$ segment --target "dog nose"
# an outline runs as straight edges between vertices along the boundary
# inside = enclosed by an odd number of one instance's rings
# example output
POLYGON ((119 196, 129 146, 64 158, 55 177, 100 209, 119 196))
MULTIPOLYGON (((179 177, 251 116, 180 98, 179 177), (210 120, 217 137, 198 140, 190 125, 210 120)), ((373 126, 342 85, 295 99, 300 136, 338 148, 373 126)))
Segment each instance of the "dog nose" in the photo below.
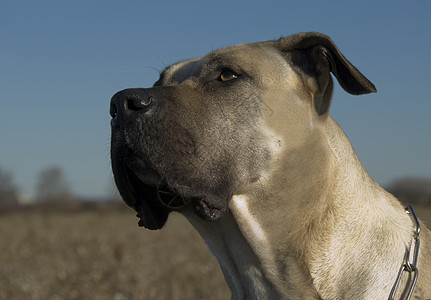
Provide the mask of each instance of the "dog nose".
POLYGON ((155 102, 154 97, 150 95, 146 89, 135 88, 137 89, 126 89, 115 94, 112 98, 110 104, 110 114, 113 121, 119 118, 126 118, 133 114, 137 112, 147 112, 154 106, 155 102))

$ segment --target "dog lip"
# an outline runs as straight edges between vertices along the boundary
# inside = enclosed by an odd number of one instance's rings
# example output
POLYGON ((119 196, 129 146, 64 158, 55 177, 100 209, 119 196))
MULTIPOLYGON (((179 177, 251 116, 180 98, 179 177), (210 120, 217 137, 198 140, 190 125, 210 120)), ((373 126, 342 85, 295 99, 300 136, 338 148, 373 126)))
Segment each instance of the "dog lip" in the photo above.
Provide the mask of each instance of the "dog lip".
POLYGON ((136 174, 127 164, 123 164, 117 159, 113 165, 114 177, 116 183, 119 191, 125 203, 136 211, 139 219, 139 226, 143 226, 149 229, 154 230, 162 228, 166 222, 170 211, 164 207, 158 204, 156 189, 140 180, 135 174, 136 174))
POLYGON ((157 197, 159 201, 160 204, 173 211, 181 210, 189 205, 191 199, 183 196, 170 189, 167 187, 161 187, 157 188, 157 197))
POLYGON ((213 205, 211 203, 207 198, 208 197, 200 197, 202 198, 197 198, 193 199, 193 203, 195 212, 203 219, 209 221, 214 221, 218 219, 223 216, 228 209, 227 210, 227 205, 223 207, 216 207, 213 205))
POLYGON ((155 188, 159 187, 162 181, 159 176, 158 176, 153 172, 148 170, 144 171, 138 171, 136 172, 129 168, 130 170, 142 183, 152 187, 155 188))
POLYGON ((163 180, 152 171, 150 170, 142 170, 142 169, 137 172, 133 172, 138 179, 142 181, 142 184, 149 186, 155 190, 157 198, 149 200, 155 202, 160 206, 163 207, 169 211, 179 211, 187 207, 191 204, 198 216, 207 221, 213 221, 218 219, 225 213, 226 209, 225 207, 218 207, 221 205, 215 205, 210 199, 215 197, 202 194, 197 195, 192 193, 185 192, 184 190, 188 190, 190 189, 184 186, 171 187, 167 182, 163 180))
POLYGON ((136 159, 130 161, 132 161, 132 163, 127 164, 127 166, 128 170, 132 173, 143 183, 154 188, 158 187, 161 183, 162 181, 161 176, 159 176, 157 172, 147 165, 149 164, 144 161, 145 160, 138 158, 134 158, 136 159))
POLYGON ((138 217, 140 218, 139 225, 147 228, 152 227, 157 223, 153 220, 154 214, 160 214, 162 211, 168 214, 173 211, 179 211, 189 208, 193 209, 198 216, 207 221, 214 221, 221 217, 227 210, 227 198, 221 195, 215 195, 199 192, 188 186, 180 185, 176 183, 172 184, 161 176, 144 162, 135 158, 134 163, 124 166, 123 179, 128 191, 128 197, 124 199, 128 205, 133 207, 138 213, 138 217))
POLYGON ((218 219, 223 213, 220 209, 211 207, 204 201, 200 199, 195 203, 194 207, 197 214, 201 216, 204 220, 211 221, 218 219))
POLYGON ((155 202, 159 205, 170 211, 179 210, 187 206, 190 201, 190 197, 185 197, 179 193, 173 188, 170 187, 168 183, 159 176, 155 172, 150 169, 144 168, 138 168, 139 170, 135 171, 129 167, 129 169, 142 184, 154 189, 155 195, 154 199, 149 200, 155 202))

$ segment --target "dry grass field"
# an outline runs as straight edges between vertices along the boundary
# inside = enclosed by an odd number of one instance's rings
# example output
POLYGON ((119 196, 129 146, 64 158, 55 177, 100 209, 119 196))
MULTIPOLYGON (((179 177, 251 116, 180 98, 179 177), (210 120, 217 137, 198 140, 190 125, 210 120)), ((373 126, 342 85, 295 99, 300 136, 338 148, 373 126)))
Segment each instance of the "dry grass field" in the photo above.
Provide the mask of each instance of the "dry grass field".
POLYGON ((137 227, 137 220, 131 210, 107 210, 105 211, 88 211, 69 213, 43 213, 31 212, 0 215, 0 299, 202 299, 228 299, 230 295, 217 262, 211 255, 203 242, 194 230, 181 216, 172 214, 166 228, 156 232, 137 227))
MULTIPOLYGON (((58 212, 17 212, 0 216, 0 299, 190 299, 229 299, 230 295, 218 265, 200 238, 190 225, 181 216, 173 214, 164 230, 154 232, 137 227, 137 220, 131 210, 112 210, 83 211, 70 213, 58 212)), ((417 212, 427 223, 431 225, 431 208, 416 207, 417 212)))

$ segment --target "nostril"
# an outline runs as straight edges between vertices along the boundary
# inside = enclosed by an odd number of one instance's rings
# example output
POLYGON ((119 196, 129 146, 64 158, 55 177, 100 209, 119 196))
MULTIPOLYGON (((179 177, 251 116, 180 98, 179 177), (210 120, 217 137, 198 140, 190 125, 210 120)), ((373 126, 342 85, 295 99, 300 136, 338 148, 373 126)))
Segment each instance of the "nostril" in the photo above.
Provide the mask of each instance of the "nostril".
POLYGON ((111 99, 110 106, 110 114, 112 118, 112 124, 120 122, 119 118, 124 121, 125 120, 136 113, 147 113, 156 104, 156 100, 153 96, 149 95, 147 89, 126 89, 116 93, 111 99))
POLYGON ((133 97, 127 98, 127 108, 130 110, 137 111, 145 108, 149 106, 154 102, 154 98, 151 96, 147 96, 149 97, 136 97, 138 98, 133 97))
POLYGON ((141 100, 140 104, 144 106, 148 106, 154 102, 154 98, 152 96, 148 96, 150 97, 146 97, 148 98, 146 99, 141 100))

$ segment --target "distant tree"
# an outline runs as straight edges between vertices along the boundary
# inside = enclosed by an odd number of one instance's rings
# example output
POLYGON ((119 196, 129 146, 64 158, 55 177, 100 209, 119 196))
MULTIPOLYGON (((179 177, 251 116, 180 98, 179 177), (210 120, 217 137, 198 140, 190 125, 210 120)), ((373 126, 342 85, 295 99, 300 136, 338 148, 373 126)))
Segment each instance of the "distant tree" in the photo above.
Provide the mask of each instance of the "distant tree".
POLYGON ((13 182, 13 177, 11 173, 3 170, 0 167, 0 208, 7 208, 15 206, 18 204, 18 191, 14 183, 13 182))
POLYGON ((69 187, 65 179, 63 172, 61 168, 57 166, 53 166, 42 170, 39 174, 37 186, 36 197, 37 201, 66 201, 72 199, 69 187))

